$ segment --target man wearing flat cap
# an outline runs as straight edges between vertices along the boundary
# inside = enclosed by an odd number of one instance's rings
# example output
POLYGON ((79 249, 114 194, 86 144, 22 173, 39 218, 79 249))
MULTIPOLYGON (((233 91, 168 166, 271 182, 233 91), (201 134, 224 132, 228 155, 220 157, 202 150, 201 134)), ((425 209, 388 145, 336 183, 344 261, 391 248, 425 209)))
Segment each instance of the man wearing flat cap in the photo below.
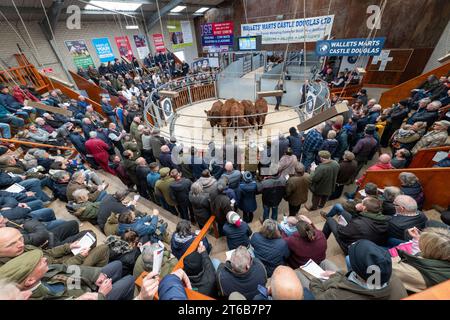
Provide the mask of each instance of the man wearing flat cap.
POLYGON ((318 153, 321 162, 311 175, 310 178, 311 180, 310 189, 313 194, 311 206, 305 206, 307 210, 316 210, 319 208, 323 208, 329 197, 334 191, 337 177, 339 170, 339 164, 335 161, 331 159, 331 155, 329 151, 322 150, 318 153))
POLYGON ((0 268, 0 279, 4 279, 8 281, 16 283, 18 288, 22 291, 32 290, 31 300, 79 299, 86 300, 129 300, 133 298, 134 284, 134 279, 131 275, 121 278, 122 265, 119 260, 109 264, 103 268, 88 267, 84 266, 49 265, 41 250, 38 249, 26 252, 10 260, 0 268))
POLYGON ((418 151, 422 149, 436 147, 444 146, 448 138, 448 129, 450 126, 450 122, 446 120, 441 120, 443 121, 438 121, 434 123, 431 130, 420 139, 411 151, 414 156, 418 151))

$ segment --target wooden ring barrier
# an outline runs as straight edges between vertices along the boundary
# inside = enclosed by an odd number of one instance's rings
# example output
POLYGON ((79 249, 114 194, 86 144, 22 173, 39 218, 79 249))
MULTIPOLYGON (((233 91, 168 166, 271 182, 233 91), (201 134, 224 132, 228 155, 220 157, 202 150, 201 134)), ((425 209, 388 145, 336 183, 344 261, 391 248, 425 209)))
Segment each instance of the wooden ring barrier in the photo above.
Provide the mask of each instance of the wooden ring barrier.
POLYGON ((415 156, 414 156, 409 168, 430 168, 437 163, 432 160, 433 159, 437 152, 449 152, 450 150, 450 146, 441 146, 443 147, 439 147, 423 149, 419 150, 415 156))
POLYGON ((447 184, 450 180, 450 168, 407 168, 403 169, 398 169, 375 171, 367 170, 359 188, 363 189, 365 185, 369 182, 375 183, 379 188, 383 188, 387 186, 395 186, 400 187, 399 173, 408 172, 415 174, 418 178, 422 186, 425 198, 424 209, 431 209, 433 205, 438 205, 447 208, 450 204, 450 189, 447 184))
POLYGON ((67 151, 71 151, 72 153, 70 157, 68 158, 70 159, 74 158, 78 153, 78 151, 74 148, 70 147, 58 146, 46 144, 32 142, 12 139, 8 139, 0 138, 0 142, 3 142, 18 145, 25 145, 30 146, 34 148, 48 148, 62 150, 67 151))
POLYGON ((337 95, 344 96, 348 97, 358 93, 363 87, 363 85, 362 84, 359 84, 355 85, 347 85, 347 87, 334 88, 330 89, 330 95, 334 94, 337 95))
MULTIPOLYGON (((205 225, 188 248, 184 254, 179 260, 173 269, 172 272, 184 267, 183 266, 183 259, 188 255, 197 250, 199 244, 201 240, 205 237, 209 230, 211 226, 216 227, 214 223, 215 219, 215 216, 211 216, 205 225)), ((188 300, 215 300, 215 299, 192 290, 185 288, 188 300)), ((135 284, 141 288, 143 280, 148 273, 144 271, 136 280, 135 284)), ((156 295, 154 299, 159 299, 156 295)))

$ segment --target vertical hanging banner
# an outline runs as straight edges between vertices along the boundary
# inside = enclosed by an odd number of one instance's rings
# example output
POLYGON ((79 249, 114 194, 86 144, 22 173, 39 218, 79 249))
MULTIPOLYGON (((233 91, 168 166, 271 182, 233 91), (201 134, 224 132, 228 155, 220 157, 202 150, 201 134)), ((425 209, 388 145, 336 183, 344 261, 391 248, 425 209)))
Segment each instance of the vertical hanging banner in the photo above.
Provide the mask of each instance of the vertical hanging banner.
POLYGON ((166 49, 165 48, 163 37, 163 35, 161 34, 154 34, 152 35, 156 52, 160 52, 165 53, 166 49))
POLYGON ((137 49, 138 55, 140 59, 144 59, 149 53, 150 52, 148 47, 146 43, 145 36, 143 35, 133 35, 134 41, 135 44, 137 49))
POLYGON ((115 57, 114 55, 110 44, 108 38, 94 38, 96 39, 92 39, 92 43, 95 48, 100 61, 100 62, 105 63, 110 62, 108 61, 113 61, 115 57))
POLYGON ((65 44, 68 49, 76 67, 78 68, 83 67, 81 68, 86 68, 89 66, 94 66, 94 63, 91 56, 89 52, 85 41, 83 40, 68 40, 64 42, 66 43, 65 44))
POLYGON ((132 50, 129 40, 127 36, 122 36, 120 37, 115 37, 115 41, 119 51, 120 56, 122 57, 122 56, 126 57, 130 62, 134 56, 132 50))
POLYGON ((192 46, 193 42, 192 34, 189 21, 168 21, 167 28, 169 32, 170 41, 174 50, 182 48, 189 46, 192 46))
POLYGON ((245 24, 241 24, 241 36, 253 36, 262 35, 262 44, 280 44, 306 42, 314 42, 326 39, 331 33, 334 19, 334 15, 326 15, 328 16, 310 17, 312 18, 263 22, 259 23, 245 24))

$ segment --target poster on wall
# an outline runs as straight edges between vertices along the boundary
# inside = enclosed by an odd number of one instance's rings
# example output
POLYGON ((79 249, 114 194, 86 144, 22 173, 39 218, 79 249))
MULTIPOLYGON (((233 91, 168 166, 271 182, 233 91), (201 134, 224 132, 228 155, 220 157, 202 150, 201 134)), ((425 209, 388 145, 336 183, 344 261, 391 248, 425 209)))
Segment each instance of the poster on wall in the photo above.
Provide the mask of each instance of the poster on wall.
POLYGON ((190 25, 190 21, 168 21, 167 28, 169 32, 170 41, 174 50, 182 48, 189 46, 192 46, 193 42, 192 34, 190 25))
POLYGON ((334 19, 334 15, 326 15, 328 16, 310 17, 312 18, 263 22, 259 23, 245 24, 241 24, 241 36, 251 36, 262 35, 262 44, 277 44, 307 42, 314 42, 326 39, 331 33, 334 19))
POLYGON ((193 72, 203 71, 209 69, 210 65, 209 58, 202 58, 195 60, 192 64, 193 72))
POLYGON ((133 35, 134 41, 137 49, 138 55, 140 59, 144 59, 149 53, 150 52, 148 47, 146 43, 146 40, 144 35, 133 35))
POLYGON ((100 61, 100 62, 105 63, 110 62, 108 61, 113 61, 115 57, 110 44, 108 38, 94 38, 96 39, 92 39, 92 43, 95 48, 100 61))
POLYGON ((209 23, 201 25, 202 36, 202 46, 233 46, 233 35, 234 25, 233 21, 225 21, 227 22, 213 23, 209 23))
POLYGON ((153 39, 156 53, 157 52, 160 52, 165 53, 166 49, 165 48, 163 37, 163 35, 161 34, 154 34, 152 35, 153 39))
POLYGON ((129 40, 127 36, 123 36, 119 37, 115 37, 115 41, 119 51, 121 57, 126 57, 130 62, 134 56, 133 54, 129 40))
POLYGON ((85 41, 83 40, 68 40, 64 42, 66 43, 65 44, 68 49, 76 67, 78 68, 83 67, 81 68, 86 68, 89 66, 94 66, 94 63, 91 56, 89 52, 85 41))

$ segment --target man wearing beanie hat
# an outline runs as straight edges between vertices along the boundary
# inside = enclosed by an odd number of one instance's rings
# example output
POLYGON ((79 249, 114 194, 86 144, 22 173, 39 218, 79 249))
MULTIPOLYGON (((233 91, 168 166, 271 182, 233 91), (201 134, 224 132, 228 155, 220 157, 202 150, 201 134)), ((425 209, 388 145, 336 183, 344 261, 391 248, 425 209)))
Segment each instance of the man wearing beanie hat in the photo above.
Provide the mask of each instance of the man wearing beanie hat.
POLYGON ((346 275, 340 271, 336 272, 328 271, 329 279, 324 281, 315 278, 310 282, 309 287, 317 300, 399 300, 407 296, 407 292, 400 280, 392 274, 392 264, 390 255, 388 250, 380 247, 368 240, 359 240, 350 246, 349 251, 349 257, 351 269, 346 275))
POLYGON ((170 171, 170 168, 164 167, 159 170, 160 175, 160 179, 155 183, 155 195, 159 200, 163 207, 165 209, 169 211, 175 215, 179 215, 175 207, 177 203, 172 199, 170 187, 175 180, 174 178, 169 175, 170 171))
POLYGON ((339 171, 339 164, 335 161, 331 159, 331 154, 327 151, 323 150, 318 153, 321 162, 311 175, 311 183, 309 188, 313 194, 311 206, 306 206, 306 209, 311 211, 313 210, 317 210, 317 208, 323 208, 329 197, 334 191, 336 183, 337 176, 339 171))
MULTIPOLYGON (((201 241, 199 244, 198 250, 193 252, 185 257, 183 260, 184 265, 183 269, 188 276, 191 283, 192 288, 198 292, 204 294, 208 296, 213 297, 217 295, 216 278, 216 272, 213 264, 211 259, 208 254, 205 247, 201 241)), ((217 259, 217 265, 221 264, 217 259)))
POLYGON ((445 145, 448 138, 448 130, 450 126, 450 122, 446 120, 438 121, 432 126, 432 130, 425 134, 417 143, 411 151, 414 156, 419 150, 427 148, 438 147, 445 145))
POLYGON ((253 177, 252 173, 249 171, 245 171, 242 176, 242 181, 239 186, 240 196, 240 200, 238 206, 243 212, 243 220, 248 223, 251 223, 253 220, 253 214, 257 207, 256 197, 257 189, 257 184, 253 177))
POLYGON ((376 151, 378 146, 378 141, 374 138, 375 130, 375 126, 369 124, 366 128, 364 137, 358 140, 357 144, 353 147, 352 151, 356 158, 358 165, 355 176, 351 179, 354 179, 357 175, 364 165, 366 165, 368 160, 372 158, 376 151))
POLYGON ((158 160, 161 152, 161 147, 166 144, 167 144, 167 142, 164 138, 160 136, 160 131, 158 128, 154 128, 152 132, 152 136, 150 139, 151 151, 152 149, 153 157, 158 160))
POLYGON ((235 249, 241 245, 248 247, 249 243, 249 238, 252 233, 252 231, 247 223, 241 220, 239 214, 233 211, 229 211, 226 217, 227 221, 223 227, 223 234, 226 236, 227 240, 228 249, 231 250, 235 249))
POLYGON ((16 283, 21 291, 32 290, 32 294, 29 300, 41 300, 77 298, 81 300, 113 300, 132 299, 134 288, 134 279, 131 275, 121 278, 122 264, 117 261, 109 264, 103 268, 99 268, 82 266, 77 266, 80 272, 77 274, 66 265, 56 264, 49 266, 47 260, 43 255, 41 250, 36 249, 25 253, 15 258, 10 260, 0 268, 0 277, 16 283), (77 277, 79 277, 79 286, 73 284, 77 283, 77 277))

